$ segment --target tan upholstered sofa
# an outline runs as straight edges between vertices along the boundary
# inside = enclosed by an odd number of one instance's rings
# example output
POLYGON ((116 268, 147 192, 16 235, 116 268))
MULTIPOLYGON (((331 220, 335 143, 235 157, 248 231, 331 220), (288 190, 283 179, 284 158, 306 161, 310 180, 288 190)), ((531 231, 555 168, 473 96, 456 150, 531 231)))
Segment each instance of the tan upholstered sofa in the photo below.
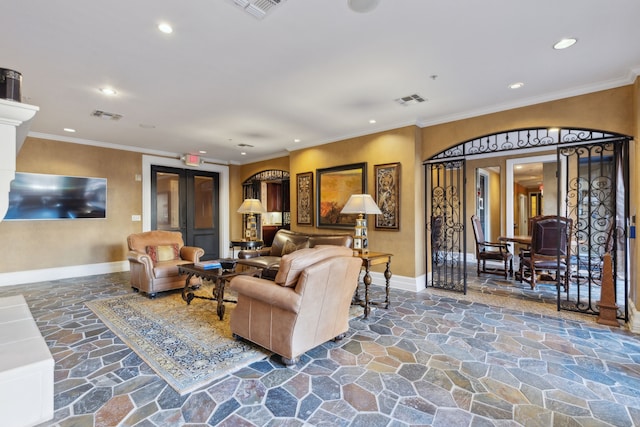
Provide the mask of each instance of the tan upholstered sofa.
POLYGON ((238 264, 246 265, 263 269, 262 277, 272 279, 276 277, 282 256, 304 248, 313 248, 319 245, 332 245, 348 247, 352 247, 353 236, 349 234, 314 234, 297 232, 284 229, 280 229, 276 234, 271 246, 255 250, 243 250, 238 253, 238 264))
MULTIPOLYGON (((129 250, 128 257, 130 268, 131 285, 134 290, 145 292, 152 298, 159 292, 185 287, 186 276, 178 274, 178 265, 198 262, 204 254, 203 248, 185 246, 180 232, 156 230, 128 235, 127 241, 129 250)), ((190 284, 194 286, 201 284, 201 279, 192 277, 190 284)))
POLYGON ((280 355, 287 366, 296 363, 300 355, 313 348, 332 339, 341 339, 348 330, 349 308, 357 284, 362 262, 360 258, 354 257, 351 249, 337 246, 319 246, 299 250, 283 256, 275 281, 244 275, 231 279, 230 288, 238 293, 238 303, 230 318, 231 331, 237 336, 244 338, 280 355))

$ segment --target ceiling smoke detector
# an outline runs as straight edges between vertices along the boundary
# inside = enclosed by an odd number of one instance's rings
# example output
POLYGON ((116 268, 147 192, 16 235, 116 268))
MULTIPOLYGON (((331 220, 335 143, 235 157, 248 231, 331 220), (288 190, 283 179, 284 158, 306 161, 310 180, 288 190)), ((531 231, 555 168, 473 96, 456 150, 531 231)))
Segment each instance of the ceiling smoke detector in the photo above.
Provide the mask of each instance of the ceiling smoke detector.
POLYGON ((115 121, 119 120, 123 117, 121 114, 111 113, 99 110, 94 110, 91 114, 91 116, 99 118, 105 120, 111 120, 115 121))
POLYGON ((241 8, 251 15, 258 19, 262 19, 274 8, 285 0, 230 0, 237 6, 241 8))
POLYGON ((419 95, 415 94, 411 95, 396 99, 395 101, 401 105, 405 106, 409 106, 427 101, 419 95))

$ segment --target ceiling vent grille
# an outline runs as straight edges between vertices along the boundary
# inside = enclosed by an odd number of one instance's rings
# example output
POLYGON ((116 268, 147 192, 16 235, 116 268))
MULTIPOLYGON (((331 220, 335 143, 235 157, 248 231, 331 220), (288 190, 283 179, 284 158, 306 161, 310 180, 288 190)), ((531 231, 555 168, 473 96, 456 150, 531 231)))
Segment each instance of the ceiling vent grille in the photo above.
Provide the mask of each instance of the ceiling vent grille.
POLYGON ((401 105, 405 106, 409 106, 427 101, 419 95, 415 94, 411 95, 396 99, 395 101, 401 105))
POLYGON ((119 120, 123 117, 121 114, 111 113, 99 110, 94 110, 91 114, 91 116, 99 118, 105 120, 111 120, 115 121, 119 120))
POLYGON ((258 19, 263 19, 268 13, 282 2, 285 0, 230 0, 237 6, 241 8, 251 15, 258 19))

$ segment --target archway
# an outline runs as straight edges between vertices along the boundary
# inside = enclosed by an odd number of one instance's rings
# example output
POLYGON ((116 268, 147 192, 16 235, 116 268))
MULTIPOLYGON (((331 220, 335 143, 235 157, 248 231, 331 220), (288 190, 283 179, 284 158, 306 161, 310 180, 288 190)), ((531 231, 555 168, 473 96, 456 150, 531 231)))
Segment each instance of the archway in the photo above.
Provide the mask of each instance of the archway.
MULTIPOLYGON (((267 211, 264 215, 259 215, 257 224, 258 228, 258 235, 261 236, 265 246, 270 246, 276 231, 283 228, 290 229, 291 220, 289 200, 290 200, 290 175, 288 171, 272 169, 259 172, 250 177, 243 182, 243 199, 251 198, 261 200, 263 205, 267 211)), ((243 220, 243 235, 246 228, 246 214, 243 220)))
MULTIPOLYGON (((507 157, 547 154, 554 154, 556 159, 556 179, 554 192, 556 215, 571 217, 575 224, 572 232, 571 273, 574 286, 564 294, 557 285, 557 309, 599 314, 597 303, 601 281, 601 257, 604 252, 611 252, 614 263, 614 275, 616 279, 616 298, 620 307, 618 318, 628 321, 628 241, 626 231, 629 215, 629 201, 625 194, 629 187, 629 136, 588 129, 535 128, 512 130, 471 139, 444 150, 424 162, 426 181, 425 190, 426 228, 428 237, 426 263, 428 273, 426 287, 435 287, 467 293, 467 263, 476 258, 470 249, 467 224, 475 206, 468 206, 474 203, 468 195, 475 184, 468 179, 467 165, 471 160, 489 157, 502 160, 506 166, 507 157)), ((503 229, 508 228, 503 219, 503 229)))

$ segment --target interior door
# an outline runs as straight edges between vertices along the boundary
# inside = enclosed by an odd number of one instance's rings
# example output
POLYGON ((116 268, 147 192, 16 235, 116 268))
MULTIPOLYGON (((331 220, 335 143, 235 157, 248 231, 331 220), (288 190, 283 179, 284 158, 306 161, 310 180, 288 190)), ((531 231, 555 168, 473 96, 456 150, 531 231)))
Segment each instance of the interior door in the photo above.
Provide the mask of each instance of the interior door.
POLYGON ((201 247, 206 251, 203 259, 216 259, 220 257, 219 250, 220 246, 219 219, 219 177, 217 173, 194 170, 173 168, 161 166, 152 166, 151 172, 151 225, 152 229, 178 231, 182 233, 185 245, 201 247))

